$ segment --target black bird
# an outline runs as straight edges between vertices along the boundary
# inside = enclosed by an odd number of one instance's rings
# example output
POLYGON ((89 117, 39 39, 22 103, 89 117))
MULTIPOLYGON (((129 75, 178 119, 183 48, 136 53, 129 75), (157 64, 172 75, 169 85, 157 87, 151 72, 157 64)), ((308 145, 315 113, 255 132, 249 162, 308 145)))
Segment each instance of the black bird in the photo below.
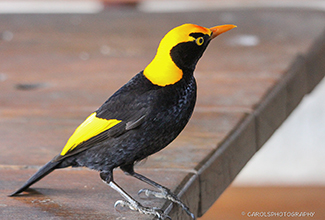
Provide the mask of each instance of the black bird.
POLYGON ((89 116, 75 131, 67 142, 61 153, 56 156, 36 173, 19 189, 9 196, 14 196, 24 191, 33 184, 56 169, 70 167, 86 167, 99 171, 101 179, 120 194, 125 199, 117 201, 115 205, 127 206, 142 213, 154 215, 161 219, 170 218, 159 209, 144 207, 129 195, 113 181, 113 169, 120 167, 126 173, 160 190, 156 191, 145 189, 138 192, 170 200, 178 204, 194 219, 195 217, 183 203, 167 188, 134 171, 135 162, 142 160, 164 148, 177 137, 184 128, 191 116, 196 102, 196 82, 193 74, 195 67, 211 40, 220 34, 232 29, 236 25, 224 25, 207 28, 192 24, 184 24, 169 31, 161 41, 156 54, 151 63, 117 91, 98 109, 89 116))

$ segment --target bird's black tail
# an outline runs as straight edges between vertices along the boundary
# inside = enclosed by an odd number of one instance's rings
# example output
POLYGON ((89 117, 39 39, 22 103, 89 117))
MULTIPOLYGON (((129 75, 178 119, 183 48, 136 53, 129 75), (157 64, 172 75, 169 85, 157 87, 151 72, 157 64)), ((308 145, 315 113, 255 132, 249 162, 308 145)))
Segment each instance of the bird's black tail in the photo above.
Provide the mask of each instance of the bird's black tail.
POLYGON ((14 196, 26 190, 27 188, 47 175, 52 172, 61 161, 56 161, 54 162, 50 161, 41 168, 20 188, 16 191, 9 195, 10 196, 14 196))

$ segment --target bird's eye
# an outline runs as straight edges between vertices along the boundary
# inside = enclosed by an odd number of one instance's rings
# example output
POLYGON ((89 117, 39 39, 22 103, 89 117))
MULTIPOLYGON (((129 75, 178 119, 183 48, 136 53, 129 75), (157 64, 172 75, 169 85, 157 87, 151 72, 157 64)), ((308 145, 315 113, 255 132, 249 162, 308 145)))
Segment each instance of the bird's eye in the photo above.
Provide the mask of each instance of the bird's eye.
POLYGON ((195 41, 198 46, 201 46, 204 42, 204 38, 202 37, 200 37, 195 40, 195 41))

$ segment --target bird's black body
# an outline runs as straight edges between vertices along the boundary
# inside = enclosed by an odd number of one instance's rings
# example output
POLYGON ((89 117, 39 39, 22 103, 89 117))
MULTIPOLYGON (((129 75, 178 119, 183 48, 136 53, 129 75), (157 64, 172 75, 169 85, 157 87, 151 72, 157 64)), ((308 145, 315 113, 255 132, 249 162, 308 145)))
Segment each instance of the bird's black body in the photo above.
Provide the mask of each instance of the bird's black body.
MULTIPOLYGON (((143 76, 142 71, 121 88, 102 105, 97 111, 97 117, 108 119, 112 117, 126 122, 118 127, 104 135, 109 137, 95 144, 86 150, 64 159, 58 167, 75 166, 82 166, 101 171, 112 171, 115 167, 133 165, 135 162, 143 159, 167 146, 173 140, 174 140, 183 129, 189 120, 193 111, 196 99, 196 83, 194 78, 191 74, 177 83, 162 88, 153 84, 143 76), (126 123, 131 121, 136 121, 136 127, 130 130, 125 129, 126 123)), ((87 140, 84 145, 88 145, 87 140)), ((88 140, 91 144, 92 140, 88 140)))
POLYGON ((55 169, 70 167, 86 167, 110 174, 105 177, 112 180, 112 172, 114 168, 120 167, 125 171, 132 173, 134 163, 143 159, 159 151, 165 147, 176 138, 183 129, 191 117, 196 101, 196 82, 192 72, 188 72, 187 76, 175 84, 162 87, 154 85, 143 75, 143 71, 141 71, 109 98, 96 112, 97 117, 105 119, 115 118, 123 121, 123 122, 104 132, 80 144, 78 149, 63 156, 59 155, 43 167, 18 190, 11 195, 15 195, 25 190, 31 185, 51 172, 55 169))
POLYGON ((125 205, 142 213, 155 215, 163 220, 168 217, 158 209, 144 207, 130 196, 113 181, 113 169, 119 167, 128 174, 157 188, 160 192, 153 191, 148 189, 142 190, 145 194, 167 199, 178 204, 193 218, 196 218, 183 203, 167 188, 135 172, 133 167, 135 163, 163 149, 178 136, 190 119, 196 102, 196 83, 193 73, 197 63, 212 39, 218 35, 235 27, 234 25, 227 25, 217 26, 210 29, 191 24, 184 24, 168 32, 159 45, 156 56, 150 64, 117 91, 98 109, 94 112, 80 125, 69 139, 62 152, 46 164, 19 189, 10 195, 13 196, 24 191, 33 184, 56 169, 68 167, 86 167, 99 171, 101 179, 124 197, 125 201, 119 201, 115 204, 125 205))

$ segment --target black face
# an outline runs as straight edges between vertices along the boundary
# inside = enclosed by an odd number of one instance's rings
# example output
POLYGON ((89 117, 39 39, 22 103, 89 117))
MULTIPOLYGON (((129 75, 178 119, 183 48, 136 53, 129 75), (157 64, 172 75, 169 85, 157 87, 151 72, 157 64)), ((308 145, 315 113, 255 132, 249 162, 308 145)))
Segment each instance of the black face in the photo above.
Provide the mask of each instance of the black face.
POLYGON ((173 47, 170 53, 172 59, 177 66, 184 71, 194 71, 196 65, 199 59, 200 59, 208 45, 210 41, 210 37, 209 35, 205 35, 201 33, 191 33, 190 36, 194 37, 196 40, 188 42, 180 43, 173 47))

